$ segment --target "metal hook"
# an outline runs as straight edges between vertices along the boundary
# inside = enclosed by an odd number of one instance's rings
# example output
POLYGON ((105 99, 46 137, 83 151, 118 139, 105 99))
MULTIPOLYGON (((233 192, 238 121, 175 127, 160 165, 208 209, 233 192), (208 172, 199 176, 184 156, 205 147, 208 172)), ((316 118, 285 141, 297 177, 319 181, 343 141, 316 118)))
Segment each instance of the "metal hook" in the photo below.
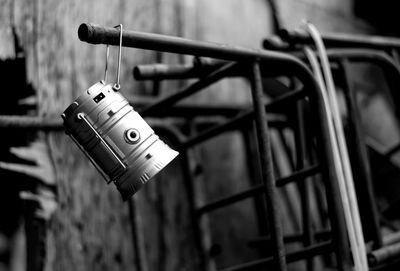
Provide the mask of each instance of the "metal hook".
MULTIPOLYGON (((118 91, 120 88, 120 70, 121 62, 122 42, 122 34, 123 28, 122 24, 118 24, 120 25, 115 26, 115 28, 119 27, 120 29, 120 38, 119 36, 120 41, 119 43, 118 62, 117 69, 116 82, 113 87, 114 90, 118 91)), ((106 50, 106 54, 105 69, 103 83, 106 84, 107 80, 108 63, 109 53, 109 45, 107 44, 106 50)))
POLYGON ((121 61, 122 43, 122 36, 123 28, 122 24, 117 25, 119 26, 115 26, 115 28, 118 27, 120 28, 119 46, 118 59, 117 74, 116 85, 115 83, 113 87, 115 91, 120 89, 120 71, 121 61))
POLYGON ((108 64, 109 50, 109 46, 107 43, 106 50, 106 57, 105 68, 104 77, 103 81, 105 85, 107 81, 107 76, 108 64))

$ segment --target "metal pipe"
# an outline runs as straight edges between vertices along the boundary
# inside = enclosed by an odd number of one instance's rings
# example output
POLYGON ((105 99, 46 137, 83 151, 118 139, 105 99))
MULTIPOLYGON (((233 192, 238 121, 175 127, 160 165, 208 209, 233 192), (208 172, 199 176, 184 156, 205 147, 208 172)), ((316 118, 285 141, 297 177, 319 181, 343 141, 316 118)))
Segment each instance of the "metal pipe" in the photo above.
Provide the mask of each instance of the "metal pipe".
POLYGON ((133 77, 137 80, 146 80, 150 79, 154 80, 175 79, 186 79, 201 78, 206 76, 217 69, 227 64, 227 62, 223 61, 215 61, 208 63, 194 64, 172 65, 160 64, 142 65, 138 65, 133 68, 133 77))
POLYGON ((142 219, 140 214, 137 210, 136 205, 136 201, 137 201, 136 197, 132 197, 129 201, 128 207, 129 211, 129 218, 131 226, 132 236, 132 242, 135 254, 135 261, 136 267, 138 271, 149 271, 146 255, 145 246, 145 242, 143 236, 143 228, 142 219))
MULTIPOLYGON (((196 213, 199 215, 218 209, 245 199, 259 195, 265 192, 263 185, 258 185, 256 186, 241 192, 235 194, 231 196, 226 197, 207 204, 197 209, 196 213)), ((295 181, 302 181, 306 178, 319 172, 320 167, 317 165, 311 167, 303 169, 293 173, 292 175, 278 179, 275 182, 277 187, 281 187, 295 181)))
POLYGON ((380 67, 384 72, 384 76, 386 77, 391 93, 392 99, 394 103, 394 108, 397 118, 400 119, 400 95, 399 91, 397 91, 400 85, 400 71, 399 67, 387 54, 380 52, 365 49, 361 50, 349 49, 348 50, 342 49, 337 49, 335 50, 329 50, 328 55, 329 59, 333 60, 337 60, 346 59, 352 62, 367 62, 372 63, 380 67))
MULTIPOLYGON (((166 114, 161 115, 157 112, 147 112, 146 117, 155 117, 159 118, 168 117, 181 117, 188 118, 200 116, 220 116, 231 117, 236 115, 240 112, 248 108, 248 105, 241 104, 235 105, 225 103, 215 104, 205 104, 185 103, 177 104, 167 110, 166 114)), ((129 103, 140 113, 146 108, 158 101, 160 101, 153 97, 143 97, 137 96, 131 99, 128 99, 129 103)))
POLYGON ((282 38, 278 36, 275 35, 267 38, 266 38, 262 41, 262 45, 264 49, 271 50, 275 50, 283 52, 289 52, 301 49, 298 44, 294 43, 290 43, 286 41, 282 40, 282 38))
MULTIPOLYGON (((300 250, 295 252, 291 252, 287 254, 287 262, 290 263, 305 259, 314 257, 318 255, 322 255, 331 251, 333 246, 331 242, 324 242, 322 243, 313 245, 300 250)), ((230 267, 223 269, 219 271, 246 271, 259 270, 262 268, 270 268, 273 261, 272 257, 262 259, 230 267)))
POLYGON ((354 180, 357 193, 358 204, 364 208, 360 208, 361 217, 364 226, 363 229, 365 236, 372 239, 374 248, 378 248, 382 246, 382 239, 379 227, 379 220, 377 208, 373 191, 372 175, 369 163, 365 139, 362 134, 362 129, 360 126, 361 120, 356 102, 355 92, 351 91, 348 74, 349 64, 347 60, 339 61, 339 70, 343 83, 342 87, 345 97, 347 112, 348 134, 347 143, 352 164, 353 172, 355 176, 354 180))
POLYGON ((266 192, 267 211, 268 218, 269 216, 271 238, 273 242, 273 253, 275 261, 275 266, 276 270, 284 271, 287 270, 283 240, 282 228, 280 219, 276 188, 274 178, 270 145, 269 130, 268 125, 266 121, 267 117, 264 104, 263 103, 263 92, 260 69, 259 63, 255 62, 252 66, 253 77, 250 79, 252 96, 255 115, 255 118, 257 137, 259 145, 260 163, 263 182, 266 192))
MULTIPOLYGON (((294 126, 294 132, 296 151, 296 162, 295 169, 300 170, 304 168, 309 162, 306 156, 306 137, 304 123, 305 118, 304 113, 304 106, 303 101, 298 101, 296 105, 296 112, 294 126)), ((308 182, 301 182, 297 184, 297 186, 299 191, 301 204, 302 230, 304 235, 303 242, 303 246, 310 246, 313 242, 313 233, 311 215, 309 186, 308 182)), ((314 264, 313 259, 308 259, 306 262, 306 269, 310 271, 314 270, 314 264)))
MULTIPOLYGON (((384 75, 387 79, 395 105, 396 116, 400 119, 400 94, 397 90, 400 85, 400 67, 398 66, 396 61, 389 57, 386 53, 375 50, 369 49, 328 49, 327 54, 330 61, 341 61, 345 59, 351 62, 357 63, 361 62, 361 63, 365 62, 377 65, 379 67, 384 71, 384 75)), ((299 52, 292 52, 291 54, 300 58, 304 59, 304 54, 299 52)))
MULTIPOLYGON (((396 61, 392 59, 385 53, 376 50, 366 49, 328 49, 327 53, 329 60, 334 61, 340 62, 346 60, 352 62, 366 62, 374 64, 381 68, 384 72, 384 76, 388 77, 388 82, 390 86, 391 94, 394 102, 396 103, 395 108, 398 118, 400 117, 400 95, 397 90, 400 85, 400 69, 396 61)), ((390 156, 394 153, 400 149, 400 144, 395 146, 389 151, 384 155, 390 156)), ((297 53, 293 53, 297 56, 303 58, 304 56, 297 53)))
POLYGON ((166 109, 181 100, 199 91, 216 82, 225 77, 227 73, 239 66, 237 63, 228 63, 228 64, 215 71, 205 78, 197 81, 175 94, 168 97, 164 98, 144 109, 140 111, 140 115, 147 116, 153 114, 157 111, 157 114, 164 113, 164 115, 167 111, 166 109))
POLYGON ((45 219, 38 217, 36 213, 40 211, 39 203, 35 201, 24 201, 24 222, 26 254, 26 269, 24 270, 30 271, 45 270, 46 260, 48 256, 46 239, 47 241, 49 222, 45 219))
MULTIPOLYGON (((344 218, 347 213, 344 208, 349 208, 346 204, 341 202, 343 196, 341 187, 342 179, 343 178, 339 166, 341 165, 340 158, 338 158, 338 151, 335 138, 333 132, 333 125, 331 121, 332 116, 331 115, 330 107, 326 93, 327 92, 321 88, 325 88, 321 72, 318 67, 318 63, 315 55, 311 53, 310 49, 305 47, 304 51, 309 60, 315 74, 315 77, 320 86, 321 103, 323 104, 323 111, 320 116, 325 117, 323 122, 321 124, 326 126, 327 134, 326 140, 331 147, 330 150, 332 153, 332 164, 328 164, 328 170, 335 174, 337 182, 335 183, 325 183, 326 187, 333 184, 332 188, 336 190, 331 193, 327 193, 327 198, 328 204, 333 206, 335 208, 341 208, 336 211, 337 215, 340 211, 343 218, 344 218)), ((347 235, 348 231, 347 224, 348 219, 343 219, 341 219, 339 223, 333 226, 333 233, 340 235, 344 233, 346 234, 346 240, 333 238, 333 242, 345 242, 341 244, 338 244, 337 248, 347 249, 347 251, 337 251, 338 262, 339 264, 339 270, 352 270, 351 255, 347 243, 347 235), (334 226, 338 226, 335 230, 334 226)), ((332 217, 333 221, 336 218, 332 217)))
POLYGON ((383 236, 383 244, 386 245, 391 245, 395 243, 400 243, 400 231, 399 231, 383 236))
POLYGON ((60 119, 52 118, 46 118, 26 116, 10 115, 0 115, 0 128, 15 129, 22 129, 45 130, 63 130, 62 121, 60 117, 60 119))
MULTIPOLYGON (((257 145, 255 131, 253 122, 249 122, 246 126, 245 124, 240 131, 243 139, 244 147, 245 151, 246 159, 245 158, 248 173, 250 186, 252 187, 262 183, 260 171, 260 162, 258 152, 258 147, 257 145)), ((255 196, 257 197, 253 197, 252 202, 254 206, 258 232, 259 235, 268 235, 268 219, 266 216, 267 211, 264 198, 255 196)), ((259 250, 259 255, 267 256, 264 250, 259 250)))
POLYGON ((199 265, 201 270, 213 270, 209 267, 212 265, 210 261, 211 261, 208 251, 207 241, 208 237, 204 237, 204 233, 201 225, 201 221, 199 221, 195 211, 197 207, 196 208, 198 198, 195 192, 194 183, 194 177, 190 168, 189 154, 187 149, 180 150, 179 161, 181 161, 181 165, 183 173, 185 189, 188 195, 187 197, 190 210, 191 210, 191 225, 193 229, 195 240, 195 247, 200 253, 200 261, 199 265))
POLYGON ((280 178, 276 181, 276 185, 279 187, 284 186, 292 182, 297 181, 304 181, 306 178, 318 173, 321 169, 322 168, 318 165, 314 165, 309 167, 296 171, 289 176, 280 178))
MULTIPOLYGON (((327 49, 327 55, 330 61, 340 61, 346 59, 352 62, 366 62, 374 64, 386 71, 389 72, 390 78, 396 81, 396 83, 400 84, 400 69, 396 62, 392 59, 386 53, 379 51, 371 49, 349 49, 342 48, 338 49, 327 49)), ((305 57, 303 52, 296 51, 292 51, 291 54, 303 60, 305 57)), ((385 73, 386 76, 389 75, 385 73)))
MULTIPOLYGON (((282 150, 287 158, 288 165, 290 170, 291 171, 295 170, 295 159, 293 156, 293 151, 291 147, 288 143, 285 135, 284 132, 285 129, 293 125, 291 117, 292 117, 293 113, 291 109, 292 108, 288 109, 287 108, 288 120, 290 121, 288 121, 286 126, 277 127, 277 129, 275 129, 277 133, 277 135, 282 145, 282 150)), ((297 104, 293 105, 296 106, 296 105, 297 104)))
MULTIPOLYGON (((347 59, 353 62, 357 62, 368 61, 380 67, 382 70, 387 82, 389 87, 395 113, 398 120, 400 121, 400 94, 398 90, 400 83, 400 69, 396 62, 387 55, 382 53, 379 54, 370 52, 369 54, 361 55, 364 53, 368 53, 364 51, 357 54, 347 55, 347 59)), ((336 52, 332 51, 332 58, 336 52)))
MULTIPOLYGON (((271 70, 283 72, 283 64, 293 66, 293 71, 285 67, 285 73, 296 72, 299 64, 303 66, 300 62, 289 55, 277 52, 254 49, 245 48, 201 41, 196 41, 177 37, 148 33, 140 32, 129 30, 124 30, 122 41, 122 46, 174 53, 208 57, 233 61, 251 61, 259 59, 264 60, 268 59, 269 64, 275 68, 271 70)), ((81 41, 87 42, 93 44, 106 44, 119 46, 119 36, 120 32, 115 28, 102 26, 93 24, 84 23, 79 26, 78 32, 78 36, 81 41)))
POLYGON ((398 74, 400 73, 399 68, 393 60, 386 54, 382 52, 376 50, 368 49, 327 49, 327 55, 330 60, 347 59, 352 62, 369 62, 374 63, 382 67, 385 67, 394 72, 398 74))
POLYGON ((375 250, 369 253, 368 254, 368 263, 370 267, 374 267, 380 264, 387 262, 400 256, 400 243, 396 243, 391 245, 382 247, 382 248, 375 250))
MULTIPOLYGON (((259 236, 261 237, 252 238, 252 239, 248 241, 248 245, 251 247, 269 246, 265 244, 268 244, 270 241, 270 236, 259 236)), ((321 231, 317 231, 313 232, 313 239, 319 241, 325 241, 329 240, 332 236, 330 230, 319 230, 321 231)), ((302 234, 294 234, 284 235, 283 240, 284 238, 284 243, 293 243, 300 242, 304 243, 305 236, 301 233, 302 234)))
MULTIPOLYGON (((362 62, 360 63, 366 62, 377 65, 379 67, 384 71, 384 75, 387 79, 391 92, 392 99, 395 104, 395 109, 396 115, 400 120, 400 94, 397 90, 400 85, 400 69, 396 62, 392 59, 386 54, 375 50, 367 49, 330 49, 326 51, 330 61, 341 61, 345 59, 351 62, 357 63, 362 62)), ((300 57, 304 57, 297 54, 300 57)))
POLYGON ((264 185, 258 185, 256 186, 246 190, 224 198, 215 201, 207 204, 201 207, 196 210, 197 215, 201 215, 215 210, 237 202, 243 200, 247 199, 250 197, 254 197, 258 195, 263 194, 265 191, 264 185))
MULTIPOLYGON (((205 141, 210 138, 223 132, 235 129, 240 126, 250 121, 254 118, 254 112, 250 110, 249 111, 242 113, 230 120, 223 124, 216 127, 213 127, 205 131, 194 137, 189 138, 184 144, 185 147, 188 148, 205 141)), ((299 90, 285 94, 278 98, 274 101, 268 104, 265 104, 265 109, 271 111, 278 110, 282 109, 283 105, 294 102, 295 99, 298 99, 305 96, 305 91, 299 90)))
MULTIPOLYGON (((366 252, 364 238, 362 231, 358 205, 355 193, 353 178, 346 144, 344 137, 343 127, 339 111, 335 88, 327 54, 326 53, 325 46, 317 29, 313 25, 308 23, 305 27, 313 40, 319 54, 321 65, 321 69, 326 81, 326 85, 321 79, 321 85, 322 95, 326 95, 326 107, 331 115, 329 119, 331 126, 332 141, 334 145, 335 166, 338 172, 338 177, 341 198, 345 216, 350 245, 354 262, 354 268, 359 271, 367 269, 367 260, 365 254, 366 252)), ((310 62, 314 67, 314 72, 319 70, 319 64, 311 49, 307 48, 306 51, 308 53, 310 62)))
POLYGON ((340 116, 335 87, 329 61, 326 52, 325 45, 318 30, 314 25, 307 23, 306 26, 306 30, 314 42, 320 57, 321 67, 326 83, 326 93, 330 104, 326 107, 331 109, 332 115, 333 131, 335 135, 336 139, 338 153, 340 156, 337 162, 339 174, 342 172, 344 178, 339 178, 339 185, 341 192, 342 199, 350 244, 354 261, 354 269, 360 271, 368 269, 365 244, 361 223, 357 199, 355 191, 353 177, 349 159, 348 152, 343 130, 343 125, 340 116))
MULTIPOLYGON (((383 49, 400 48, 400 39, 396 38, 379 36, 367 35, 352 34, 338 33, 327 33, 322 35, 323 43, 328 47, 339 47, 353 48, 357 47, 375 49, 383 49)), ((307 44, 309 45, 314 44, 311 38, 307 33, 298 31, 292 31, 285 29, 281 29, 278 34, 281 39, 292 44, 307 44)))

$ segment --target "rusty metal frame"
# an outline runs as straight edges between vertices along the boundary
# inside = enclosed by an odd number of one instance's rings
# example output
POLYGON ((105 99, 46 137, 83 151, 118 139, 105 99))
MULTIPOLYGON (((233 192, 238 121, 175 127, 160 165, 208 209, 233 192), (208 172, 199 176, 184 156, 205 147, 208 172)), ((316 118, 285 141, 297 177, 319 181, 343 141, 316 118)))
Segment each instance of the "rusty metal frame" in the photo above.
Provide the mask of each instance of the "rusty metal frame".
MULTIPOLYGON (((166 112, 172 105, 186 97, 225 77, 230 73, 241 71, 242 75, 249 78, 252 88, 254 113, 252 113, 256 120, 257 134, 260 145, 261 168, 263 173, 263 187, 265 191, 269 209, 267 214, 272 225, 271 236, 274 246, 273 255, 276 270, 286 270, 286 264, 283 240, 277 207, 274 177, 272 171, 272 164, 270 153, 269 139, 265 108, 262 100, 263 92, 261 80, 262 76, 274 76, 281 75, 297 77, 303 84, 305 88, 304 92, 310 99, 310 104, 315 113, 316 130, 318 134, 317 139, 321 146, 320 153, 321 161, 325 162, 321 166, 325 175, 329 201, 331 209, 331 220, 333 231, 339 270, 350 270, 349 253, 346 237, 346 231, 343 221, 342 208, 338 199, 338 192, 334 170, 330 167, 332 159, 331 150, 326 124, 326 120, 319 90, 312 75, 306 66, 296 58, 286 54, 269 51, 240 48, 195 41, 160 35, 129 31, 125 31, 122 42, 123 46, 182 54, 210 57, 235 62, 226 64, 196 82, 177 94, 168 97, 141 111, 142 116, 157 112, 166 112)), ((82 24, 79 29, 78 34, 81 40, 94 44, 104 44, 117 45, 117 32, 111 28, 87 24, 82 24)))
MULTIPOLYGON (((368 254, 368 260, 370 267, 374 270, 381 270, 399 262, 395 260, 400 254, 400 247, 399 243, 389 243, 385 241, 378 227, 379 220, 377 212, 375 200, 373 194, 371 175, 365 141, 362 136, 362 131, 360 125, 360 117, 357 108, 353 91, 349 85, 349 79, 347 74, 349 63, 367 63, 376 65, 382 70, 387 81, 397 120, 400 121, 400 95, 397 89, 400 85, 400 75, 398 50, 400 49, 400 39, 384 37, 340 34, 327 34, 322 36, 323 40, 327 47, 332 47, 327 52, 330 61, 337 63, 339 72, 339 76, 341 76, 344 83, 344 92, 349 113, 348 121, 350 130, 349 145, 353 147, 354 154, 353 155, 355 170, 363 183, 362 187, 357 188, 367 197, 364 203, 368 205, 364 210, 368 210, 365 215, 364 219, 370 223, 374 229, 372 236, 373 245, 372 250, 368 254)), ((264 40, 263 44, 265 48, 282 51, 290 51, 300 57, 303 57, 294 50, 305 44, 311 44, 312 40, 306 33, 286 30, 282 30, 279 34, 281 41, 269 38, 264 40)), ((390 149, 384 156, 389 157, 399 150, 400 143, 390 149)))

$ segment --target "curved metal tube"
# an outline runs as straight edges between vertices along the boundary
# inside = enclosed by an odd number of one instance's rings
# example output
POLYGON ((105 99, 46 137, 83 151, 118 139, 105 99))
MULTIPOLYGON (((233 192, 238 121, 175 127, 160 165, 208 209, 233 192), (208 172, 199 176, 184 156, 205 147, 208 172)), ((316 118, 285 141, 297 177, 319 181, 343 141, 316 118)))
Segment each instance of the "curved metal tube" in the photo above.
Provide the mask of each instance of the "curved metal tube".
POLYGON ((308 22, 305 28, 314 42, 320 57, 321 67, 326 83, 326 92, 330 106, 328 107, 332 112, 332 120, 334 127, 334 132, 336 139, 337 146, 340 157, 339 161, 338 174, 343 173, 343 178, 339 178, 339 185, 341 189, 341 194, 346 217, 346 221, 348 225, 348 232, 353 254, 355 270, 360 270, 360 271, 368 269, 365 245, 356 194, 355 193, 354 183, 347 147, 343 129, 343 125, 341 120, 335 87, 326 50, 320 34, 316 27, 308 22))
MULTIPOLYGON (((325 33, 327 34, 322 34, 322 38, 326 46, 339 47, 354 48, 358 47, 376 49, 385 49, 400 48, 400 39, 388 37, 368 35, 347 34, 343 33, 337 33, 333 34, 325 33)), ((281 29, 278 34, 283 40, 292 44, 313 44, 311 37, 306 33, 298 31, 292 31, 285 29, 281 29)))

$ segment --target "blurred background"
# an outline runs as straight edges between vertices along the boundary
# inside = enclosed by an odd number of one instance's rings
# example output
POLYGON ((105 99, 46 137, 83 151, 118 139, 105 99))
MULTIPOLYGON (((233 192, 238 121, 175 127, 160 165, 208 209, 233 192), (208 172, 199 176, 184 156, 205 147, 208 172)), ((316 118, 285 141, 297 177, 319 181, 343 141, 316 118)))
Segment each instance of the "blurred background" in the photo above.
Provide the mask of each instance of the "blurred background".
MULTIPOLYGON (((36 0, 32 1, 12 0, 0 0, 0 76, 2 80, 0 106, 0 116, 24 116, 43 119, 49 122, 38 128, 21 128, 25 122, 8 124, 1 118, 0 131, 0 270, 75 270, 216 270, 260 258, 268 244, 259 246, 260 218, 254 201, 248 199, 209 214, 201 223, 202 241, 197 240, 199 227, 193 224, 192 211, 193 194, 188 193, 180 159, 176 159, 159 175, 142 188, 130 202, 123 202, 113 184, 108 187, 95 169, 62 130, 60 114, 78 96, 103 78, 106 50, 105 45, 92 45, 78 40, 77 30, 81 23, 94 23, 110 27, 120 24, 126 29, 261 49, 265 38, 275 35, 282 28, 294 30, 305 20, 311 22, 323 33, 343 33, 361 35, 396 36, 400 33, 394 1, 326 0, 154 0, 116 1, 36 0)), ((195 177, 191 185, 199 205, 248 188, 254 174, 248 166, 249 162, 248 150, 239 132, 230 132, 217 136, 195 148, 187 162, 195 177)), ((382 153, 400 141, 398 123, 382 88, 388 89, 382 72, 369 67, 352 67, 351 86, 360 90, 357 100, 362 112, 361 123, 366 136, 382 153)), ((173 65, 192 64, 194 60, 192 56, 129 48, 123 48, 121 68, 121 93, 134 104, 144 97, 149 101, 175 93, 193 80, 164 80, 136 81, 131 73, 135 65, 159 63, 173 65)), ((248 81, 241 78, 231 78, 217 83, 189 99, 190 104, 221 104, 239 108, 249 107, 252 100, 248 81)), ((396 232, 398 226, 396 202, 397 198, 398 158, 393 157, 391 163, 383 163, 378 154, 370 158, 378 169, 374 173, 391 184, 377 191, 378 210, 392 210, 382 231, 396 232)), ((289 185, 278 192, 283 234, 296 234, 301 228, 301 214, 299 193, 296 186, 289 185)), ((284 150, 283 140, 293 143, 290 132, 277 133, 271 132, 277 175, 284 176, 290 172, 290 158, 284 150)), ((117 47, 110 47, 109 78, 114 78, 117 61, 117 47)), ((314 270, 329 270, 326 258, 314 262, 314 270)), ((179 128, 183 134, 189 134, 193 126, 189 117, 179 128)), ((305 261, 289 265, 289 270, 308 270, 305 261)), ((312 210, 318 210, 317 191, 312 197, 312 210)), ((152 122, 166 124, 169 120, 153 118, 152 122)), ((166 136, 165 140, 173 147, 175 143, 166 136)), ((315 227, 325 222, 317 220, 315 227)))

